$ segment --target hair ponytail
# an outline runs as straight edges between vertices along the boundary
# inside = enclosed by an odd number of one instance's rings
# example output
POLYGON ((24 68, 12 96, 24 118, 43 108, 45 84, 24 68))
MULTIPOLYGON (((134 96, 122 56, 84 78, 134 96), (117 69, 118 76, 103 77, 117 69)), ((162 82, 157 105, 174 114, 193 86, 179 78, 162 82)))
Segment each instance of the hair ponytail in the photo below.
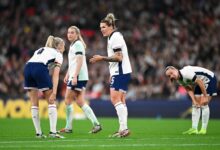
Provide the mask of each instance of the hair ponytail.
POLYGON ((108 13, 106 17, 102 20, 101 21, 102 23, 106 23, 108 26, 112 26, 114 30, 115 28, 116 30, 116 26, 115 23, 117 19, 115 17, 113 13, 108 13))
POLYGON ((63 39, 59 38, 60 37, 55 37, 51 35, 47 38, 47 40, 45 46, 45 47, 49 47, 52 48, 57 49, 58 45, 62 42, 64 42, 63 39))
POLYGON ((79 35, 79 39, 82 43, 85 49, 86 49, 87 46, 86 45, 80 33, 79 35))
POLYGON ((53 44, 54 36, 50 35, 47 39, 45 46, 46 47, 53 47, 53 44))

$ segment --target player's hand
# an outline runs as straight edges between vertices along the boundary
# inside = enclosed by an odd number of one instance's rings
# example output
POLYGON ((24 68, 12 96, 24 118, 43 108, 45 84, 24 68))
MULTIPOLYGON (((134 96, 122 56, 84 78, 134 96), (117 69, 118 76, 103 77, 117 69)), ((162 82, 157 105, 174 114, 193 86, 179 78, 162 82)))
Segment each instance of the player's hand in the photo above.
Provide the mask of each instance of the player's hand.
POLYGON ((208 96, 203 96, 202 95, 200 104, 203 105, 207 105, 209 101, 208 98, 208 96))
POLYGON ((200 108, 202 106, 198 103, 197 103, 193 105, 197 106, 196 107, 196 108, 200 108))
POLYGON ((71 80, 72 85, 77 85, 77 77, 73 77, 72 82, 71 80))
POLYGON ((52 104, 55 102, 56 98, 56 94, 52 93, 49 98, 49 103, 52 104))
POLYGON ((103 60, 103 56, 99 55, 95 55, 88 61, 91 63, 95 63, 99 61, 102 61, 103 60))
POLYGON ((194 105, 198 108, 201 107, 200 103, 195 100, 192 100, 193 104, 194 105))
POLYGON ((67 83, 68 81, 69 75, 67 74, 64 78, 64 83, 67 83))

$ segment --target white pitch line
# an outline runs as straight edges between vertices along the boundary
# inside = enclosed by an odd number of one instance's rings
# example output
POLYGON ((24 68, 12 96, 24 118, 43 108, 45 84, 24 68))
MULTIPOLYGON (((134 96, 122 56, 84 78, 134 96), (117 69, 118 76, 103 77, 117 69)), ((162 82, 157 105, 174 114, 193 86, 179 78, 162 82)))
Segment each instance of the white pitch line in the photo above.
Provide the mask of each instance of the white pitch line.
MULTIPOLYGON (((141 139, 131 138, 125 139, 127 138, 114 138, 98 139, 57 139, 47 138, 47 140, 43 139, 29 140, 30 141, 26 140, 22 141, 22 140, 17 141, 17 140, 1 141, 0 140, 0 144, 15 144, 24 143, 28 144, 29 143, 44 143, 53 141, 54 142, 79 142, 96 141, 111 141, 120 140, 120 139, 124 141, 130 141, 134 140, 143 141, 155 139, 160 140, 182 140, 187 138, 172 138, 166 137, 168 138, 143 138, 141 139)), ((205 139, 205 137, 200 137, 202 138, 197 137, 192 139, 196 140, 205 139)), ((220 138, 210 137, 206 137, 209 139, 220 139, 220 138)), ((188 139, 186 140, 191 140, 187 137, 188 139)))
POLYGON ((122 144, 108 144, 110 145, 104 144, 99 145, 97 144, 84 144, 76 145, 70 144, 66 145, 26 145, 22 146, 10 145, 4 146, 0 145, 0 149, 2 148, 6 149, 11 148, 70 148, 79 147, 77 148, 84 147, 189 147, 206 146, 220 146, 220 143, 206 144, 198 144, 185 143, 181 144, 122 144))

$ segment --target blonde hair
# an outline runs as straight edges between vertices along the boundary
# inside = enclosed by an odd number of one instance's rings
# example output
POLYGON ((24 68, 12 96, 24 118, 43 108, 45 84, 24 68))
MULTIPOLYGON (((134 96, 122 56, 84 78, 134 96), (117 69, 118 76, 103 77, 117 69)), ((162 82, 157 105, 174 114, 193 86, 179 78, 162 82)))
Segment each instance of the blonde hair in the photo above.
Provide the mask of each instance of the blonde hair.
POLYGON ((108 13, 106 17, 100 21, 102 22, 100 23, 105 23, 109 26, 112 26, 114 30, 115 28, 116 30, 116 24, 115 23, 117 19, 115 17, 113 13, 108 13))
POLYGON ((85 49, 86 49, 87 46, 86 45, 82 37, 80 30, 77 26, 70 26, 69 29, 74 29, 76 33, 78 36, 78 38, 82 43, 85 49))
POLYGON ((166 73, 167 70, 172 69, 177 69, 173 66, 168 66, 166 67, 164 72, 166 73))
POLYGON ((45 46, 46 47, 55 48, 56 49, 61 42, 64 42, 64 40, 58 37, 53 37, 55 36, 50 35, 47 39, 45 46))

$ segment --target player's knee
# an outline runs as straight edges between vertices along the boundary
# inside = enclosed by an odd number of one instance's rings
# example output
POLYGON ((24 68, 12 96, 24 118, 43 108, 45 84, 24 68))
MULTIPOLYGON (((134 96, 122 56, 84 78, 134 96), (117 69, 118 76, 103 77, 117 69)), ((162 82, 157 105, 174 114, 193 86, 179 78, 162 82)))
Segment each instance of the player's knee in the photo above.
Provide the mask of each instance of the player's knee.
POLYGON ((119 102, 123 102, 118 98, 111 98, 111 101, 113 105, 114 105, 119 102))
POLYGON ((55 104, 55 100, 48 100, 48 104, 50 105, 55 104))
POLYGON ((77 99, 76 102, 78 106, 82 107, 85 103, 85 101, 81 99, 77 99))
POLYGON ((114 101, 120 100, 122 98, 118 95, 120 94, 111 94, 111 100, 114 101))
POLYGON ((204 102, 200 105, 204 106, 208 105, 208 102, 204 102))
POLYGON ((72 103, 72 99, 68 97, 65 98, 65 103, 66 105, 70 105, 72 103))

